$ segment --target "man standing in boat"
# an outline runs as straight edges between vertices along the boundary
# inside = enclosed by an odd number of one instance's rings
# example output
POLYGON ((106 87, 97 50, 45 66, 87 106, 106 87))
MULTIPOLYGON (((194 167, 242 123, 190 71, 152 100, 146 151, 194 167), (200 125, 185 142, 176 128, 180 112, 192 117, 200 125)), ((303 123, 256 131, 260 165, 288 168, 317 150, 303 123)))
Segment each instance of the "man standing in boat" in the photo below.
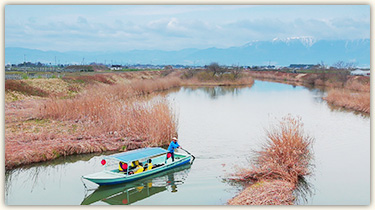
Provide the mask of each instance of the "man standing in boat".
POLYGON ((169 144, 167 156, 165 163, 166 162, 168 158, 172 157, 172 161, 174 162, 174 150, 177 148, 182 148, 178 143, 177 141, 179 140, 175 137, 173 137, 171 143, 169 144))

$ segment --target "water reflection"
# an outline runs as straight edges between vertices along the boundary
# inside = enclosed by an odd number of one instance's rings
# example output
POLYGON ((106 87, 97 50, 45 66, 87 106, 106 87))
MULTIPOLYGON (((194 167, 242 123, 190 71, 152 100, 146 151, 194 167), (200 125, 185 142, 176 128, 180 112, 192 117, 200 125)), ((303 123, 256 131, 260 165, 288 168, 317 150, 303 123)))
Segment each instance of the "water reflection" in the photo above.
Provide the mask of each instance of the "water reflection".
POLYGON ((302 177, 300 177, 298 181, 296 191, 295 189, 294 194, 296 198, 295 204, 299 205, 303 204, 307 204, 310 199, 312 198, 315 193, 315 189, 312 183, 307 180, 306 178, 302 177))
POLYGON ((212 86, 206 87, 201 87, 197 86, 191 87, 185 87, 183 88, 189 92, 195 92, 196 90, 200 90, 207 94, 208 94, 211 99, 216 99, 221 96, 228 95, 236 96, 240 94, 241 89, 249 88, 252 86, 246 86, 240 85, 242 86, 220 86, 210 87, 212 86))
POLYGON ((190 164, 189 164, 157 174, 151 176, 134 182, 124 184, 105 186, 101 186, 96 189, 92 194, 86 195, 81 205, 90 205, 96 203, 100 201, 106 203, 110 205, 128 205, 144 199, 164 191, 168 191, 172 193, 178 193, 177 186, 184 184, 184 180, 186 179, 188 174, 190 170, 190 164))
POLYGON ((343 113, 341 112, 346 113, 351 113, 357 116, 361 116, 360 117, 365 119, 367 118, 370 118, 370 113, 368 113, 357 111, 350 109, 348 109, 346 108, 333 105, 334 104, 327 103, 327 105, 332 112, 343 113))
MULTIPOLYGON (((5 171, 5 194, 7 195, 11 190, 12 184, 18 181, 21 181, 23 186, 24 186, 24 190, 30 190, 32 193, 36 187, 40 185, 44 182, 46 178, 46 174, 51 176, 54 174, 59 174, 63 173, 66 169, 65 168, 66 165, 78 162, 79 161, 87 161, 98 155, 98 153, 93 153, 89 154, 84 154, 68 156, 55 159, 54 160, 27 165, 10 170, 5 171)), ((110 154, 114 152, 106 152, 105 154, 110 154)))

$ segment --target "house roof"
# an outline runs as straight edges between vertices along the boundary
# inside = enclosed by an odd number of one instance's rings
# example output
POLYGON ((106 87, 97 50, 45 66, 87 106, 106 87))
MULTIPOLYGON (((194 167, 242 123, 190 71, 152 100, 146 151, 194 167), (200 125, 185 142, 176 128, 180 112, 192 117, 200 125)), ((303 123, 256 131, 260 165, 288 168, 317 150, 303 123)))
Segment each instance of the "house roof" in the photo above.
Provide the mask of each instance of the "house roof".
POLYGON ((108 156, 107 158, 112 158, 128 163, 132 161, 138 160, 143 158, 147 158, 167 153, 167 150, 164 149, 159 147, 155 147, 151 148, 143 148, 126 152, 116 154, 108 156))

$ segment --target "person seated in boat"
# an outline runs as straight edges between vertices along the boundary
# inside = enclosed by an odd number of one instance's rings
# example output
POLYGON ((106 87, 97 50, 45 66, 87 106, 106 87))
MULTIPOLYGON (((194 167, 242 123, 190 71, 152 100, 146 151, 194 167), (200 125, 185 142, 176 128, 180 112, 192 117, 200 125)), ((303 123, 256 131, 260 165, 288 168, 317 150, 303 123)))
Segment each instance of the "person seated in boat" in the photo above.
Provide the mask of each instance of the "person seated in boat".
POLYGON ((171 156, 173 163, 174 161, 174 150, 177 148, 182 148, 178 143, 177 141, 179 140, 175 137, 173 137, 171 143, 169 145, 168 149, 167 158, 166 157, 165 163, 166 163, 168 158, 170 158, 171 156))
POLYGON ((134 174, 140 173, 144 171, 144 169, 141 163, 138 162, 138 164, 135 169, 134 174))
POLYGON ((127 172, 128 166, 128 164, 121 161, 119 163, 119 171, 122 172, 127 172))
POLYGON ((152 160, 150 159, 149 158, 146 165, 145 163, 145 171, 150 170, 153 168, 152 160))
POLYGON ((132 161, 132 163, 130 165, 129 169, 133 169, 137 167, 139 165, 139 161, 138 160, 136 161, 132 161))

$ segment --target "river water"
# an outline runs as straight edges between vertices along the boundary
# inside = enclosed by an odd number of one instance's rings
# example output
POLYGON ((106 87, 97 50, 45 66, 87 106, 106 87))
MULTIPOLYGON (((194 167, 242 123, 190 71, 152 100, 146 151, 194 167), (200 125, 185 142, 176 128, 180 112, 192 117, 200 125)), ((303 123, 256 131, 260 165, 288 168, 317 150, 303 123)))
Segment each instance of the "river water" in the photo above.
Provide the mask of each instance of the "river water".
POLYGON ((314 162, 313 174, 306 178, 305 190, 299 194, 297 205, 370 205, 370 116, 330 107, 322 98, 324 91, 303 87, 257 80, 252 87, 183 87, 170 92, 167 96, 179 119, 179 144, 197 158, 190 167, 183 167, 132 183, 99 188, 94 184, 81 181, 80 176, 101 170, 100 161, 103 155, 94 154, 69 157, 8 171, 5 177, 5 204, 10 205, 105 205, 113 204, 140 205, 223 205, 240 191, 242 187, 225 180, 238 167, 248 167, 253 151, 259 149, 265 139, 266 131, 283 117, 289 114, 301 118, 306 133, 315 139, 314 146, 314 162))

